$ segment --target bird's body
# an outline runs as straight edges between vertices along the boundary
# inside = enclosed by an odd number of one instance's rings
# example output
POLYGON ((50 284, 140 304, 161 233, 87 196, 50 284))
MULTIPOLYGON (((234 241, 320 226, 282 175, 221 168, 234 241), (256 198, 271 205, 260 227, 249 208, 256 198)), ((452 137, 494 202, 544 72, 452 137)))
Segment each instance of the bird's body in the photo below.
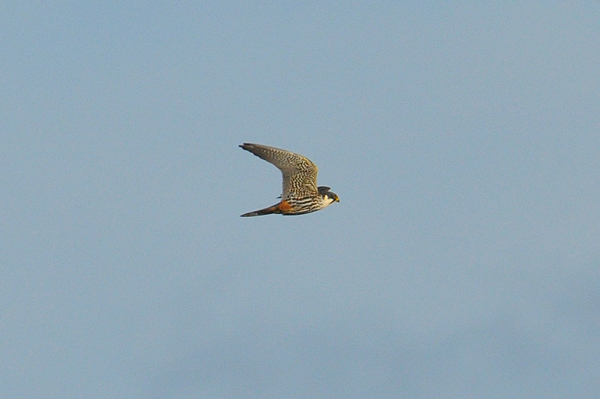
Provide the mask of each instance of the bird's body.
POLYGON ((283 186, 281 201, 273 206, 241 215, 242 217, 257 216, 271 214, 298 215, 313 212, 324 208, 334 202, 340 202, 337 195, 324 186, 318 187, 316 182, 318 169, 309 159, 301 155, 288 151, 272 147, 256 144, 244 143, 241 148, 250 152, 262 159, 273 164, 282 172, 283 186))

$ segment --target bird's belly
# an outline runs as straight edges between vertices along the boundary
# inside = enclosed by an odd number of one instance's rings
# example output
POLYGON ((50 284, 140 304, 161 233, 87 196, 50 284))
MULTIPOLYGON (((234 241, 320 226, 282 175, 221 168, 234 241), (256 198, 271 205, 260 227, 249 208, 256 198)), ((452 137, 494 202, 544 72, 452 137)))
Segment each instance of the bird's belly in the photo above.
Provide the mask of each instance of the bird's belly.
POLYGON ((278 205, 277 207, 281 213, 288 213, 293 212, 291 204, 286 201, 287 200, 282 200, 278 205))

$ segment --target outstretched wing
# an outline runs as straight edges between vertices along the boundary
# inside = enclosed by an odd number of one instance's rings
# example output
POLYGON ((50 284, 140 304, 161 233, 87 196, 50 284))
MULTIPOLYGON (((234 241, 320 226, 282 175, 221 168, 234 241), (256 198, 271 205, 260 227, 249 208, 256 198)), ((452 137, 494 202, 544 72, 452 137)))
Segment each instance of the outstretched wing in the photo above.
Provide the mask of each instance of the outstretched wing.
POLYGON ((241 148, 274 165, 282 172, 283 180, 282 199, 285 200, 291 197, 298 198, 310 197, 318 195, 317 180, 318 167, 307 158, 301 155, 285 150, 258 144, 244 143, 241 148))

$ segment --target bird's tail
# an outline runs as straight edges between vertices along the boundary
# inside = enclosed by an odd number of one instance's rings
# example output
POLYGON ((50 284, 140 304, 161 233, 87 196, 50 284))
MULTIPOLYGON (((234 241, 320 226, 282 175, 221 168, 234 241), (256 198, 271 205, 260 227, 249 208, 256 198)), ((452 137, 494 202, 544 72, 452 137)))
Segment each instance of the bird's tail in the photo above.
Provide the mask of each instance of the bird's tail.
POLYGON ((262 209, 246 213, 241 215, 241 217, 249 217, 266 215, 271 214, 276 214, 281 213, 280 209, 279 208, 279 204, 275 204, 275 205, 262 209))

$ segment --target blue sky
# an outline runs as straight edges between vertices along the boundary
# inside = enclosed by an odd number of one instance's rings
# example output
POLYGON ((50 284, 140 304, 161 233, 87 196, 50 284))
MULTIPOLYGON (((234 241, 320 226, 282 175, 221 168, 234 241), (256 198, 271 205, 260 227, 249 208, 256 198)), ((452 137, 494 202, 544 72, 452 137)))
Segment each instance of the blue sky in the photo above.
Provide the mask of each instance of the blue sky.
POLYGON ((600 209, 600 5, 596 2, 409 2, 280 2, 147 3, 139 2, 8 2, 1 6, 0 141, 0 396, 10 398, 434 398, 595 398, 600 388, 600 209), (302 153, 319 165, 319 184, 331 186, 342 201, 322 211, 298 217, 239 218, 239 214, 274 204, 281 188, 280 171, 237 147, 244 142, 262 143, 302 153))

